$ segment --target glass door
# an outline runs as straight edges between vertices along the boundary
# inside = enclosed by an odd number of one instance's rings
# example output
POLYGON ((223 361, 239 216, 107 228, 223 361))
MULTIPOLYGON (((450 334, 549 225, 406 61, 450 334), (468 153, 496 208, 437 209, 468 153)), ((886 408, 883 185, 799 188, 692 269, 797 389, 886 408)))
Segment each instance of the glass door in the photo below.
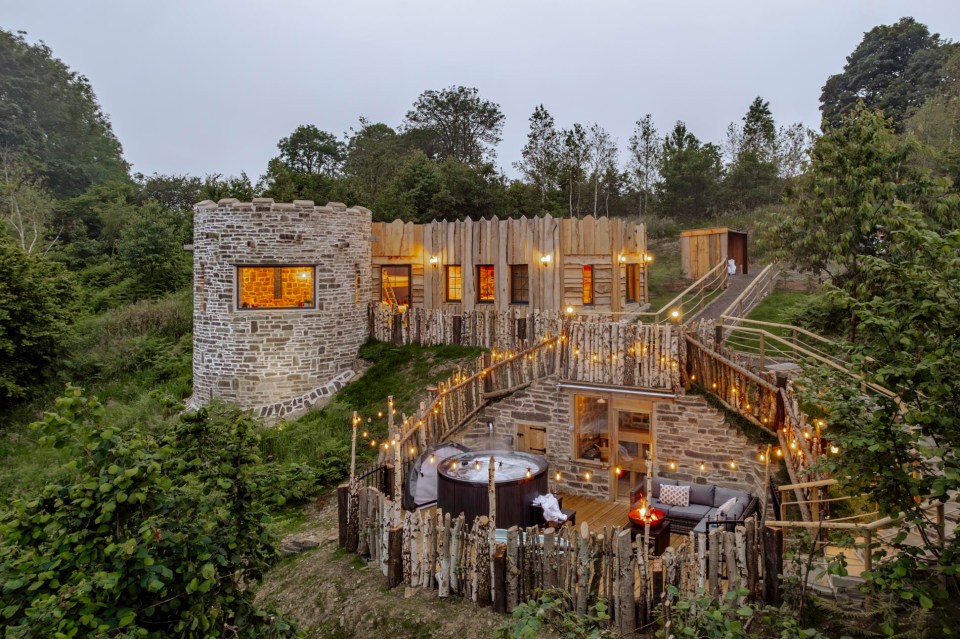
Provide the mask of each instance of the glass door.
POLYGON ((613 488, 614 498, 623 501, 630 500, 631 491, 641 483, 641 478, 647 474, 647 462, 651 457, 651 413, 628 410, 617 410, 615 440, 617 444, 616 449, 612 452, 615 457, 615 463, 613 488))

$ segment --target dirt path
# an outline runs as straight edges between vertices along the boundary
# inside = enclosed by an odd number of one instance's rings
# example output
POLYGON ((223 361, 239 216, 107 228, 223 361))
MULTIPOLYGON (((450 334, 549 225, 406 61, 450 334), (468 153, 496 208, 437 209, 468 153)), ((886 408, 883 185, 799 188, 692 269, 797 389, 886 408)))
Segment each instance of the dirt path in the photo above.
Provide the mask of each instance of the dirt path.
POLYGON ((727 289, 716 298, 700 313, 696 316, 695 320, 708 319, 719 319, 720 315, 753 281, 759 271, 755 270, 753 274, 744 275, 740 274, 729 277, 729 285, 727 289))
POLYGON ((318 545, 314 548, 289 556, 269 572, 257 595, 258 603, 274 607, 303 630, 307 639, 343 639, 353 637, 381 637, 385 639, 429 638, 456 639, 488 638, 509 618, 477 607, 457 597, 441 600, 432 592, 402 587, 386 591, 386 578, 372 565, 368 567, 362 559, 345 553, 337 547, 337 516, 335 500, 328 497, 307 508, 312 523, 307 529, 284 538, 284 548, 318 545))

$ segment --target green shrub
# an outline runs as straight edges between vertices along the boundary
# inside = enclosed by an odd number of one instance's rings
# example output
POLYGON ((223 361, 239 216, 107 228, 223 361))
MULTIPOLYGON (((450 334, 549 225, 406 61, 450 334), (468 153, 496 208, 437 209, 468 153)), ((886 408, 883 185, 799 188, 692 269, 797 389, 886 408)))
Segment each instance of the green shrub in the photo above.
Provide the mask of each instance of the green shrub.
POLYGON ((572 596, 561 589, 547 589, 539 592, 536 599, 518 605, 513 611, 511 621, 497 629, 495 635, 496 639, 533 639, 542 635, 543 631, 550 631, 565 639, 596 639, 613 636, 609 629, 605 627, 610 618, 606 600, 601 598, 595 605, 590 607, 586 615, 577 614, 572 596))

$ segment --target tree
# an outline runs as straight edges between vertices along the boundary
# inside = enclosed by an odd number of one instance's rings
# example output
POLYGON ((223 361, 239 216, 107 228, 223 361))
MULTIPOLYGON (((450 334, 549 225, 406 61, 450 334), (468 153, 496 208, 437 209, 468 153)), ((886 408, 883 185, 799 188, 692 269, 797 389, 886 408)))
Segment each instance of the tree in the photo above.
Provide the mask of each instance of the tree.
POLYGON ((152 200, 138 210, 135 218, 127 222, 122 228, 117 246, 122 269, 131 282, 132 292, 137 298, 158 296, 177 290, 190 282, 192 271, 190 256, 183 249, 183 245, 190 240, 190 222, 192 218, 189 213, 163 207, 152 200))
POLYGON ((941 68, 955 47, 942 41, 938 34, 930 34, 928 28, 910 17, 904 17, 893 25, 880 25, 865 33, 863 40, 848 57, 842 73, 830 76, 823 87, 820 100, 823 117, 831 126, 839 125, 842 115, 854 108, 861 100, 867 107, 881 109, 886 117, 891 118, 894 130, 900 132, 912 109, 920 106, 939 85, 942 79, 941 68))
POLYGON ((359 202, 372 208, 398 171, 404 156, 408 152, 404 141, 395 130, 383 123, 372 123, 361 116, 359 129, 352 132, 347 143, 343 172, 347 179, 355 183, 359 202))
POLYGON ((61 265, 36 255, 29 255, 7 238, 0 237, 0 408, 28 396, 30 388, 38 384, 59 353, 59 348, 73 321, 76 290, 72 280, 61 265))
POLYGON ((437 159, 450 157, 466 164, 477 164, 484 160, 496 157, 494 148, 500 141, 505 118, 497 104, 480 98, 478 89, 459 86, 453 86, 440 91, 429 90, 419 96, 405 118, 405 129, 430 131, 435 137, 437 159))
POLYGON ((586 141, 590 176, 594 188, 593 209, 593 215, 598 216, 599 193, 602 185, 607 194, 616 189, 616 185, 618 176, 616 164, 617 149, 616 144, 608 132, 598 124, 594 123, 589 128, 586 141))
POLYGON ((104 423, 105 408, 94 398, 84 397, 79 389, 70 387, 36 427, 43 435, 40 442, 64 450, 71 462, 33 499, 14 499, 0 521, 0 602, 7 638, 23 638, 44 636, 174 637, 212 639, 219 637, 295 637, 295 632, 285 621, 254 606, 254 586, 277 556, 277 543, 265 527, 262 463, 258 454, 257 424, 238 410, 215 407, 184 415, 170 432, 154 436, 128 426, 121 431, 104 423))
POLYGON ((776 146, 778 154, 777 162, 780 177, 789 180, 796 178, 801 175, 805 167, 807 154, 812 143, 817 138, 814 131, 806 127, 801 122, 788 126, 781 126, 778 132, 778 140, 776 146))
POLYGON ((0 29, 0 147, 32 162, 30 169, 39 173, 42 182, 58 197, 77 195, 91 185, 113 179, 126 179, 128 167, 122 156, 121 147, 86 78, 69 69, 63 62, 53 56, 50 48, 42 43, 34 45, 26 41, 24 32, 12 33, 0 29))
POLYGON ((580 202, 581 196, 581 187, 586 175, 586 169, 590 152, 587 140, 587 131, 581 124, 575 123, 571 129, 563 131, 563 154, 561 158, 561 167, 568 192, 568 211, 570 216, 581 214, 580 202))
POLYGON ((944 65, 941 70, 943 81, 938 89, 909 119, 906 124, 906 130, 917 138, 923 146, 915 159, 918 165, 928 169, 936 174, 946 176, 953 180, 955 185, 960 185, 960 51, 957 51, 944 65))
POLYGON ((751 104, 742 120, 743 124, 739 127, 733 124, 728 127, 728 152, 732 156, 725 183, 727 195, 732 205, 746 209, 777 200, 779 193, 778 185, 777 146, 777 130, 768 103, 758 96, 751 104))
POLYGON ((58 240, 61 232, 53 230, 54 223, 55 201, 25 167, 24 164, 13 159, 10 152, 0 152, 0 162, 2 162, 2 182, 0 182, 0 212, 6 229, 25 253, 39 252, 47 253, 58 240))
POLYGON ((334 135, 328 132, 319 130, 315 125, 300 125, 290 135, 281 139, 277 145, 280 152, 279 160, 287 168, 295 172, 310 174, 322 174, 332 178, 338 174, 343 158, 343 146, 334 135))
POLYGON ((421 152, 417 151, 408 157, 387 189, 378 208, 378 217, 384 220, 400 219, 418 222, 428 221, 434 213, 434 199, 442 187, 442 179, 438 165, 421 152))
POLYGON ((526 181, 535 187, 540 194, 541 206, 545 203, 548 194, 558 188, 561 147, 561 134, 556 130, 554 119, 543 105, 538 105, 529 119, 530 125, 526 143, 521 152, 522 160, 513 164, 521 173, 526 181))
POLYGON ((658 170, 663 142, 653 123, 651 114, 647 114, 642 119, 637 121, 629 141, 629 152, 628 169, 632 185, 637 194, 638 213, 642 216, 650 215, 650 198, 659 176, 658 170))
MULTIPOLYGON (((936 521, 921 507, 931 501, 953 501, 960 484, 960 382, 951 372, 960 367, 960 232, 941 228, 931 217, 908 203, 900 201, 882 209, 883 250, 859 257, 860 286, 855 289, 832 289, 832 300, 860 322, 851 360, 865 382, 879 385, 894 392, 896 397, 864 392, 860 378, 823 372, 811 375, 801 385, 804 409, 812 416, 827 420, 826 436, 839 453, 820 462, 833 477, 844 477, 844 490, 878 505, 881 516, 905 513, 900 533, 886 541, 895 552, 873 550, 876 559, 874 569, 865 575, 875 596, 896 603, 872 608, 891 612, 880 620, 888 636, 907 630, 925 636, 948 636, 957 623, 957 609, 951 604, 960 594, 960 542, 947 521, 946 540, 942 546, 933 531, 936 521), (937 605, 938 614, 919 617, 921 624, 913 623, 910 609, 931 609, 937 605)), ((951 218, 960 217, 960 210, 955 199, 947 205, 951 218)))
POLYGON ((688 130, 683 122, 679 121, 664 141, 660 171, 661 179, 657 185, 658 197, 660 210, 666 215, 681 220, 693 220, 704 216, 717 208, 722 172, 720 149, 712 143, 703 144, 688 130))

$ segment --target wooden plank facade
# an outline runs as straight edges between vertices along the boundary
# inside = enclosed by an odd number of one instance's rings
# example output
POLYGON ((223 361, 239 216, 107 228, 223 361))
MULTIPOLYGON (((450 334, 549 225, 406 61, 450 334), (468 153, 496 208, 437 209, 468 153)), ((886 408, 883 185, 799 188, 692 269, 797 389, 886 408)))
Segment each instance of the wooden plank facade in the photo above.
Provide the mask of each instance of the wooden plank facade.
MULTIPOLYGON (((371 248, 373 293, 375 301, 390 301, 382 286, 383 266, 409 267, 409 301, 411 306, 459 313, 488 309, 499 312, 526 307, 539 310, 560 311, 571 306, 580 314, 621 315, 639 311, 647 299, 646 232, 644 225, 605 217, 561 218, 547 217, 442 221, 419 224, 398 220, 388 223, 373 223, 371 248), (481 267, 493 267, 493 299, 482 299, 478 293, 481 267), (460 295, 452 294, 447 283, 452 271, 447 267, 459 267, 460 295), (592 291, 592 300, 584 294, 585 276, 592 291)), ((491 269, 483 268, 488 278, 491 269)))
POLYGON ((736 262, 739 270, 744 274, 748 272, 747 233, 724 227, 686 230, 681 232, 680 243, 681 265, 684 278, 696 280, 702 277, 718 264, 726 262, 728 258, 733 258, 736 262))

